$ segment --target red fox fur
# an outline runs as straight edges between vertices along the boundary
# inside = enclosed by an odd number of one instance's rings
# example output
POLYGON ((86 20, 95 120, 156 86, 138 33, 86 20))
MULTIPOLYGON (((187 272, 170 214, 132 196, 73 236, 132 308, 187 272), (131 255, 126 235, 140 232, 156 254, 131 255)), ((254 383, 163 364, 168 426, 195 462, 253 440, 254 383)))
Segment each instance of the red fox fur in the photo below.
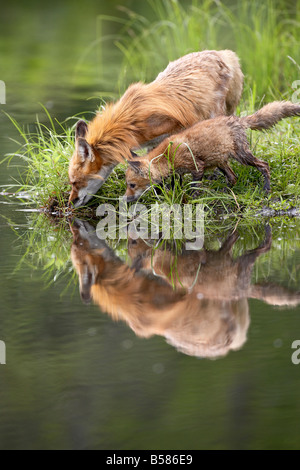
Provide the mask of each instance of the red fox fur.
POLYGON ((77 122, 75 141, 75 151, 70 163, 69 176, 72 189, 69 200, 76 207, 84 205, 97 191, 108 177, 114 166, 130 157, 130 150, 137 147, 163 134, 177 132, 192 125, 198 121, 221 115, 229 115, 234 112, 241 96, 243 84, 243 75, 241 71, 238 58, 234 52, 227 50, 222 51, 206 51, 191 53, 169 64, 165 70, 150 84, 135 83, 130 86, 117 103, 107 105, 103 112, 99 113, 88 125, 83 121, 77 122))
POLYGON ((240 118, 235 116, 228 117, 222 116, 200 122, 180 133, 167 138, 157 147, 150 152, 146 157, 129 161, 129 168, 126 173, 127 187, 126 195, 128 201, 136 200, 150 184, 150 177, 152 182, 158 183, 163 178, 172 174, 174 170, 180 174, 191 173, 195 181, 201 180, 206 169, 219 168, 225 175, 229 183, 234 185, 237 178, 228 163, 229 158, 233 158, 242 164, 256 167, 264 175, 264 188, 265 192, 270 192, 270 172, 268 163, 258 159, 251 153, 246 133, 247 128, 259 130, 268 129, 284 118, 300 115, 300 106, 287 101, 269 103, 252 115, 240 118))

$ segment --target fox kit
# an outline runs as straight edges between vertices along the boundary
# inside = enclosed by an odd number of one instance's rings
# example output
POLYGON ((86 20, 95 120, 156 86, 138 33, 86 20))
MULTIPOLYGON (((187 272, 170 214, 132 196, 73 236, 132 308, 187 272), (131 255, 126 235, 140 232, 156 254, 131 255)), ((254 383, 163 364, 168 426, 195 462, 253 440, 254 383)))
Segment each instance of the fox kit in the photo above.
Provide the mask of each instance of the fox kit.
POLYGON ((99 113, 88 125, 82 120, 77 123, 75 137, 75 151, 69 165, 69 177, 72 188, 69 200, 75 207, 82 206, 92 198, 118 163, 124 162, 124 158, 130 158, 130 150, 140 146, 162 135, 177 132, 192 125, 200 120, 208 119, 216 116, 233 114, 240 99, 243 85, 243 75, 241 71, 238 58, 234 52, 227 50, 222 51, 206 51, 191 53, 169 64, 165 70, 150 84, 135 83, 130 86, 118 102, 106 106, 103 112, 99 113))
POLYGON ((197 123, 190 128, 180 133, 167 138, 144 158, 129 161, 129 167, 126 174, 127 188, 125 196, 129 202, 137 199, 150 184, 150 182, 159 183, 162 179, 173 173, 173 167, 178 174, 191 173, 195 181, 200 181, 206 169, 217 167, 222 171, 231 185, 236 183, 237 177, 227 162, 231 156, 242 164, 256 167, 263 175, 265 192, 270 192, 270 172, 268 163, 258 159, 251 153, 246 133, 247 128, 258 130, 268 129, 284 118, 300 115, 300 106, 287 101, 269 103, 252 115, 240 118, 235 116, 228 117, 222 116, 197 123))

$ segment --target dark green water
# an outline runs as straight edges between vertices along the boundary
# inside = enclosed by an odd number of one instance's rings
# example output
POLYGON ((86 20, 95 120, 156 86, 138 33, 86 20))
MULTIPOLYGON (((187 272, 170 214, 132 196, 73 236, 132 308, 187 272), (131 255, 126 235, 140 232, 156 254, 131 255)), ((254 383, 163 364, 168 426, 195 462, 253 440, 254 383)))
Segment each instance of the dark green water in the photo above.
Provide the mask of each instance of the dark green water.
MULTIPOLYGON (((182 283, 194 287, 184 299, 176 299, 169 281, 152 275, 151 254, 143 245, 125 244, 114 246, 117 262, 109 248, 105 262, 113 271, 101 278, 98 303, 83 304, 79 291, 78 271, 85 268, 88 254, 90 258, 89 271, 99 269, 104 260, 93 252, 85 226, 75 240, 79 248, 72 264, 71 253, 73 237, 67 225, 59 226, 34 212, 23 212, 26 207, 13 198, 0 198, 0 340, 6 343, 6 365, 0 365, 0 449, 272 449, 300 447, 300 365, 293 364, 291 344, 300 337, 300 220, 290 219, 269 221, 272 237, 265 221, 258 221, 253 228, 238 227, 239 239, 232 240, 233 253, 224 255, 219 249, 230 236, 231 230, 220 228, 216 234, 207 233, 203 252, 179 256, 177 261, 182 283), (185 354, 191 341, 201 344, 210 338, 210 350, 224 340, 224 335, 234 339, 240 348, 237 352, 224 347, 221 359, 211 360, 185 354), (122 318, 118 321, 112 320, 113 300, 126 291, 120 282, 111 281, 135 262, 140 270, 130 282, 128 293, 134 291, 141 308, 137 310, 131 294, 117 311, 122 318), (111 295, 106 301, 100 287, 109 279, 111 283, 111 295), (84 251, 80 246, 80 235, 89 243, 84 251), (185 342, 185 352, 180 352, 176 346, 185 342), (259 254, 256 249, 263 244, 265 250, 259 254), (221 331, 213 336, 217 324, 221 331), (251 249, 255 254, 245 256, 251 249)), ((103 90, 111 91, 110 84, 115 82, 118 54, 108 53, 107 69, 101 74, 91 66, 99 51, 91 46, 97 35, 95 15, 104 12, 95 1, 74 9, 72 1, 38 8, 38 2, 30 2, 31 8, 10 5, 0 14, 0 79, 5 81, 7 89, 7 104, 0 107, 23 124, 32 124, 35 113, 46 119, 37 102, 46 103, 52 114, 60 119, 78 112, 94 110, 99 100, 88 98, 103 90)), ((19 147, 7 137, 18 137, 6 116, 0 113, 0 133, 1 157, 19 147)), ((1 165, 0 184, 7 184, 18 173, 16 168, 1 165)), ((157 251, 156 274, 162 265, 157 251)))

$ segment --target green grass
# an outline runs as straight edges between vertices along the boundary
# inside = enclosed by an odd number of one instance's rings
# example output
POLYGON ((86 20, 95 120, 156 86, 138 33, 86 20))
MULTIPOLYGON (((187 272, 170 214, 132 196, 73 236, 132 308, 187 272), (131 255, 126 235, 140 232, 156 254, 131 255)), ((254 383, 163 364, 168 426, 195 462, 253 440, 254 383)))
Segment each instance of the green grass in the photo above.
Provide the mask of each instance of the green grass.
POLYGON ((12 123, 19 132, 21 141, 15 141, 19 148, 16 153, 7 155, 2 163, 7 162, 8 165, 18 166, 19 172, 19 178, 11 186, 7 185, 5 190, 13 190, 17 193, 26 193, 26 198, 38 207, 50 210, 54 202, 62 211, 65 206, 68 192, 68 168, 70 156, 73 148, 73 136, 74 126, 65 126, 57 121, 54 121, 46 110, 49 120, 49 125, 42 124, 37 120, 34 132, 30 132, 19 125, 16 120, 9 116, 12 123))
POLYGON ((194 0, 188 4, 175 0, 164 0, 160 1, 148 0, 152 8, 154 20, 150 20, 129 10, 125 10, 128 16, 122 31, 121 38, 116 39, 116 45, 123 53, 124 59, 119 81, 119 86, 122 91, 130 80, 152 80, 165 67, 168 62, 190 52, 207 49, 232 49, 239 55, 245 78, 245 98, 249 97, 249 90, 255 90, 255 104, 265 97, 267 101, 284 97, 290 97, 293 92, 292 83, 299 78, 300 5, 298 1, 291 3, 281 0, 268 0, 264 2, 256 0, 240 0, 236 2, 225 2, 210 0, 194 0))
MULTIPOLYGON (((199 198, 194 199, 193 192, 195 187, 189 176, 185 176, 182 186, 176 177, 174 189, 167 180, 159 187, 153 184, 139 201, 148 205, 157 203, 178 204, 201 202, 211 216, 235 215, 233 216, 254 216, 258 210, 267 207, 277 210, 287 210, 295 207, 300 209, 300 127, 298 118, 291 118, 281 122, 273 129, 267 132, 249 132, 249 138, 253 152, 257 157, 269 162, 271 170, 271 184, 272 192, 269 197, 262 191, 262 176, 255 168, 247 167, 233 161, 232 166, 238 177, 237 184, 232 188, 228 188, 224 177, 221 173, 213 180, 206 174, 200 186, 199 198)), ((103 202, 109 202, 117 206, 120 197, 124 195, 126 188, 125 177, 126 165, 119 165, 86 209, 71 210, 67 207, 70 188, 68 181, 68 169, 69 161, 74 149, 74 125, 77 118, 73 118, 63 123, 54 122, 49 115, 49 126, 37 122, 35 132, 26 132, 12 119, 13 124, 17 127, 23 140, 17 153, 6 157, 7 163, 16 165, 17 156, 19 160, 20 178, 11 186, 4 189, 25 194, 28 201, 38 207, 59 216, 69 216, 75 213, 87 216, 92 216, 96 207, 103 202)))

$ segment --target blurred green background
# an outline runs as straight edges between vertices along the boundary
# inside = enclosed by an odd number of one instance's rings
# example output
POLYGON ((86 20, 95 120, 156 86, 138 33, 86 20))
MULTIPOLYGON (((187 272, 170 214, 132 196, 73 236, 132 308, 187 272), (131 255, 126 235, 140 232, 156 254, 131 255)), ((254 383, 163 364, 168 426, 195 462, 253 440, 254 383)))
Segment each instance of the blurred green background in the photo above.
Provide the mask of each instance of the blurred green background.
POLYGON ((299 0, 237 1, 186 0, 134 1, 95 1, 88 0, 84 3, 68 0, 61 2, 55 0, 42 2, 30 0, 26 3, 11 1, 1 7, 0 26, 0 79, 5 81, 7 86, 7 102, 28 113, 34 111, 37 102, 59 107, 68 106, 65 110, 66 115, 85 110, 93 110, 94 103, 84 101, 91 97, 118 96, 132 80, 151 80, 172 60, 193 50, 229 48, 235 50, 240 57, 243 70, 246 76, 244 98, 248 100, 250 88, 255 95, 255 101, 260 100, 264 97, 287 95, 292 92, 291 83, 299 78, 299 25, 300 17, 299 0), (74 100, 82 100, 82 106, 75 105, 74 100))

